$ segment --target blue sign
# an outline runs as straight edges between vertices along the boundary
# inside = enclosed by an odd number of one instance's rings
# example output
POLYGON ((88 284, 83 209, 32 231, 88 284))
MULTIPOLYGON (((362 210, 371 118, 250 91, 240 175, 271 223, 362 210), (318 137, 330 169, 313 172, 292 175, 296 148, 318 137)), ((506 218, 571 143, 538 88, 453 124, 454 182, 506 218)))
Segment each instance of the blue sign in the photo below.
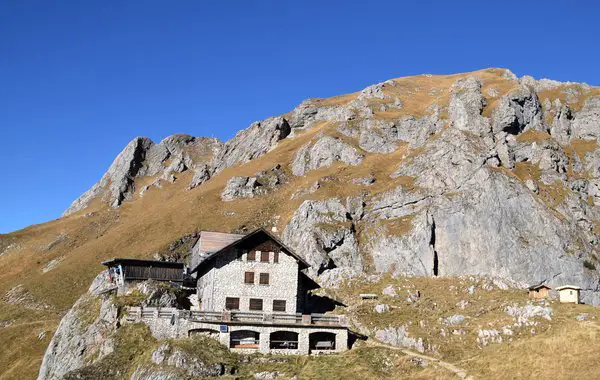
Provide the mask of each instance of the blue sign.
POLYGON ((220 325, 219 327, 219 331, 222 333, 227 333, 228 331, 228 326, 226 325, 220 325))

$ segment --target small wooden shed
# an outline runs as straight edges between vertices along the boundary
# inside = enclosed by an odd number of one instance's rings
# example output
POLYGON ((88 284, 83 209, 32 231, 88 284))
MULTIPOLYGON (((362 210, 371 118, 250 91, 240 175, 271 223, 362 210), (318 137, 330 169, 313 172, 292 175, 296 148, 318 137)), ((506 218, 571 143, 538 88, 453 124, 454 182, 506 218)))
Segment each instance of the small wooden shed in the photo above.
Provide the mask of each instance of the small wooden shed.
POLYGON ((108 261, 102 262, 102 264, 108 267, 110 279, 119 286, 123 285, 125 281, 142 281, 150 279, 158 281, 164 281, 180 283, 184 281, 184 264, 182 263, 147 260, 116 258, 108 261))
POLYGON ((528 288, 529 292, 529 297, 532 299, 543 299, 548 297, 549 292, 551 289, 550 287, 544 284, 541 284, 537 285, 531 286, 528 288))
POLYGON ((556 287, 556 289, 559 293, 559 299, 561 303, 570 303, 579 304, 579 297, 581 288, 577 286, 571 285, 562 285, 564 286, 556 287))

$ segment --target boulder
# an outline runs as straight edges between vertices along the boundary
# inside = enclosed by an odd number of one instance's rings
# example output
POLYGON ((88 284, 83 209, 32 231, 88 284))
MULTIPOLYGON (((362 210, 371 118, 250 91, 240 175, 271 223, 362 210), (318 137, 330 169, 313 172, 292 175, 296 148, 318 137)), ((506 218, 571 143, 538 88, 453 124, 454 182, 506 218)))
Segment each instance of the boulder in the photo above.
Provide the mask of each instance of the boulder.
POLYGON ((203 183, 209 180, 211 176, 210 174, 210 170, 208 165, 202 165, 195 170, 191 181, 188 187, 188 190, 191 190, 199 186, 203 183))
POLYGON ((531 160, 532 164, 537 164, 540 170, 554 172, 560 174, 566 174, 569 164, 569 159, 559 144, 553 140, 544 140, 538 143, 534 142, 531 147, 532 154, 531 160))
POLYGON ((266 190, 258 181, 256 177, 249 177, 237 176, 231 178, 227 183, 221 195, 221 199, 224 201, 230 201, 241 198, 252 198, 258 195, 262 195, 266 194, 266 190))
POLYGON ((425 352, 425 346, 423 342, 422 338, 414 338, 409 336, 406 326, 401 326, 397 328, 389 327, 382 330, 377 330, 375 333, 375 338, 380 341, 387 344, 397 347, 402 347, 416 350, 417 351, 423 353, 425 352))
POLYGON ((375 312, 379 313, 383 313, 389 311, 389 306, 385 304, 377 304, 375 307, 375 312))
POLYGON ((230 179, 227 183, 221 195, 221 199, 224 201, 229 201, 242 198, 252 198, 256 196, 265 195, 269 191, 275 189, 284 183, 286 179, 285 174, 279 165, 277 165, 269 170, 258 172, 252 177, 237 176, 230 179))

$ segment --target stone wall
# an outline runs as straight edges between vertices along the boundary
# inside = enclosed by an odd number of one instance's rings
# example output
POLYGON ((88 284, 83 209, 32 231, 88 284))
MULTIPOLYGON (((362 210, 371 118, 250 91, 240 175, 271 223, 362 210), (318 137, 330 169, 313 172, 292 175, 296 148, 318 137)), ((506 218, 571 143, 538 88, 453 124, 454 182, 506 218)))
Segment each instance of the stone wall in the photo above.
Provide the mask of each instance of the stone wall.
POLYGON ((159 317, 159 309, 154 309, 154 314, 150 317, 142 318, 126 318, 130 322, 141 322, 148 325, 153 336, 158 339, 180 339, 189 337, 193 331, 204 333, 219 340, 225 346, 230 347, 231 333, 238 331, 251 331, 259 333, 259 349, 231 349, 236 352, 247 353, 261 352, 265 354, 269 353, 299 355, 304 355, 320 353, 334 353, 346 351, 348 347, 348 329, 343 326, 287 325, 241 324, 235 324, 224 322, 209 323, 203 322, 195 322, 187 318, 180 317, 179 309, 171 308, 161 308, 159 317), (270 349, 270 333, 283 331, 298 333, 298 349, 270 349), (314 333, 330 333, 335 335, 335 350, 322 350, 310 349, 310 335, 314 333), (220 326, 227 326, 227 332, 220 332, 220 326), (172 317, 165 316, 170 313, 172 317))
POLYGON ((241 259, 237 259, 238 253, 234 248, 214 259, 216 263, 199 274, 197 294, 202 303, 202 310, 213 311, 220 311, 225 310, 225 297, 236 297, 240 299, 239 311, 249 311, 249 299, 254 298, 263 299, 263 312, 273 312, 273 300, 286 300, 286 313, 294 313, 298 311, 298 306, 302 306, 302 302, 298 302, 297 295, 299 271, 297 260, 280 250, 278 263, 274 263, 274 252, 270 253, 269 262, 260 262, 260 254, 256 254, 256 261, 247 261, 247 254, 241 255, 241 259), (244 284, 244 273, 248 271, 254 272, 254 284, 244 284), (269 285, 263 285, 259 284, 260 273, 269 273, 269 285))

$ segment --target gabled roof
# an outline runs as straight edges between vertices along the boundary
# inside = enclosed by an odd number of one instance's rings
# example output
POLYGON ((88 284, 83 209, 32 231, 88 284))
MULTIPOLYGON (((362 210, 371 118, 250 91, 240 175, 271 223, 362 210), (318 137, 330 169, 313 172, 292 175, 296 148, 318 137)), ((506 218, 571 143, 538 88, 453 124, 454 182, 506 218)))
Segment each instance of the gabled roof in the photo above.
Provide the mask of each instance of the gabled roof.
POLYGON ((226 233, 207 231, 201 231, 200 236, 196 244, 197 246, 198 252, 216 252, 230 244, 243 238, 245 235, 237 234, 226 233))
POLYGON ((198 271, 199 268, 219 255, 238 245, 238 244, 242 244, 250 239, 255 236, 262 233, 274 241, 284 249, 289 254, 299 262, 300 269, 304 269, 310 266, 306 261, 296 254, 294 252, 291 248, 288 247, 275 236, 270 233, 262 228, 260 228, 252 232, 233 242, 208 256, 189 273, 194 273, 198 271))
POLYGON ((555 290, 559 290, 558 291, 566 289, 581 290, 581 288, 577 286, 573 285, 565 285, 557 287, 556 286, 555 290))
POLYGON ((182 268, 183 270, 184 265, 183 263, 162 261, 148 260, 135 259, 125 258, 113 258, 113 259, 102 262, 102 264, 108 267, 118 265, 120 264, 125 265, 146 266, 157 267, 161 267, 182 268))
POLYGON ((537 284, 539 285, 534 285, 529 287, 528 290, 536 290, 544 288, 551 290, 551 289, 552 288, 545 284, 537 284))

